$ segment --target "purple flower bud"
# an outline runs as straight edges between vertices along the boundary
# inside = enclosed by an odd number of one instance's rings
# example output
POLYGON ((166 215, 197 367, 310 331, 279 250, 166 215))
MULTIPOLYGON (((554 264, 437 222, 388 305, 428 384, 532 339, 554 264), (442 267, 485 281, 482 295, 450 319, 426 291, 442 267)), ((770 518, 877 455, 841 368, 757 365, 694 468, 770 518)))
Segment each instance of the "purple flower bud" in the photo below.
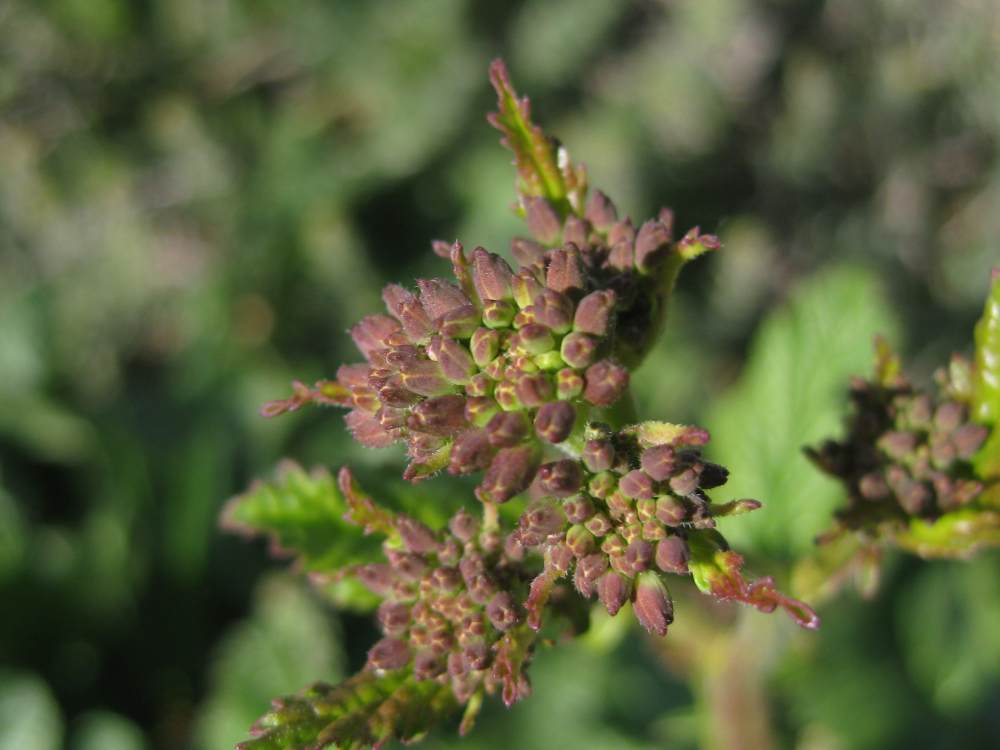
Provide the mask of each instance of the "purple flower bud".
POLYGON ((531 308, 536 320, 557 333, 565 333, 571 329, 573 320, 574 308, 572 301, 565 295, 553 289, 545 288, 534 297, 531 308))
POLYGON ((486 609, 486 614, 490 621, 497 630, 505 631, 517 624, 519 620, 519 615, 515 604, 509 592, 501 591, 494 596, 489 602, 486 609))
POLYGON ((589 471, 596 473, 608 470, 613 466, 615 457, 615 451, 611 441, 604 439, 590 439, 585 444, 582 453, 582 458, 589 471))
POLYGON ((424 341, 433 331, 432 320, 414 294, 399 285, 392 284, 385 287, 383 291, 383 299, 388 310, 400 321, 407 336, 411 341, 424 341))
POLYGON ((963 460, 969 460, 976 454, 988 436, 989 431, 985 426, 968 423, 959 427, 952 433, 951 440, 956 450, 957 457, 963 460))
POLYGON ((656 565, 665 572, 683 575, 688 573, 688 565, 690 558, 690 550, 686 540, 679 536, 672 535, 662 539, 657 543, 655 557, 656 565))
POLYGON ((488 437, 484 430, 468 430, 459 434, 455 439, 449 457, 449 473, 463 475, 482 470, 489 466, 495 452, 494 447, 490 445, 488 437))
POLYGON ((436 653, 431 649, 419 651, 414 660, 413 671, 414 680, 419 681, 432 679, 445 671, 446 667, 445 660, 441 655, 436 653))
POLYGON ((398 636, 403 634, 410 625, 410 607, 403 603, 387 601, 383 601, 377 611, 377 619, 382 630, 387 636, 398 636))
POLYGON ((518 444, 528 435, 530 424, 528 416, 522 411, 514 411, 512 412, 499 412, 494 415, 486 426, 486 431, 490 444, 496 447, 509 447, 518 444))
MULTIPOLYGON (((601 544, 601 551, 608 555, 614 566, 615 558, 621 558, 620 562, 624 563, 624 555, 627 545, 624 539, 617 534, 609 534, 603 540, 601 544)), ((630 576, 632 572, 624 566, 621 571, 630 576)))
POLYGON ((584 525, 595 537, 602 537, 609 533, 614 528, 613 525, 606 515, 598 511, 588 519, 584 525))
POLYGON ((559 292, 566 292, 570 290, 582 290, 585 286, 584 270, 578 248, 572 244, 566 244, 563 248, 550 251, 548 255, 549 259, 546 275, 546 286, 559 292))
POLYGON ((459 572, 455 567, 444 566, 435 568, 431 571, 430 578, 432 586, 441 591, 454 591, 462 582, 462 578, 459 572))
POLYGON ((393 437, 384 429, 376 417, 368 412, 355 409, 345 414, 345 423, 353 438, 358 442, 366 447, 375 448, 382 448, 391 445, 394 441, 393 437))
POLYGON ((635 506, 636 514, 638 519, 641 523, 645 523, 655 519, 656 507, 656 501, 652 499, 641 499, 636 501, 635 506))
POLYGON ((363 585, 375 594, 385 596, 389 591, 394 579, 394 575, 392 569, 388 564, 382 563, 371 563, 357 568, 356 573, 357 577, 363 585))
POLYGON ((565 524, 565 516, 561 508, 550 502, 541 502, 531 506, 523 513, 519 522, 525 529, 544 538, 562 531, 565 524))
POLYGON ((587 247, 590 233, 590 227, 587 222, 572 214, 566 219, 564 224, 562 238, 564 244, 571 243, 581 248, 587 247))
POLYGON ((890 489, 884 477, 879 472, 869 472, 861 477, 858 483, 858 490, 860 494, 864 499, 874 501, 885 499, 890 495, 890 489))
POLYGON ((514 278, 512 285, 514 298, 521 310, 515 317, 515 324, 520 324, 531 321, 524 320, 523 315, 542 291, 544 287, 534 271, 529 269, 522 269, 514 278))
MULTIPOLYGON (((424 396, 440 396, 454 391, 454 386, 444 377, 438 364, 429 360, 419 360, 415 359, 405 364, 399 375, 401 386, 412 393, 424 396)), ((380 398, 386 390, 385 388, 379 388, 380 398)))
POLYGON ((674 232, 675 218, 673 210, 667 207, 662 207, 659 211, 657 217, 659 221, 666 229, 668 234, 668 238, 672 241, 674 232))
POLYGON ((915 516, 923 514, 928 510, 931 499, 931 490, 923 483, 909 478, 895 485, 896 498, 899 505, 907 514, 915 516))
POLYGON ((516 347, 519 352, 535 355, 549 351, 556 345, 551 330, 544 325, 537 323, 531 323, 522 327, 516 336, 516 347))
POLYGON ((441 279, 418 279, 417 284, 420 294, 420 301, 432 321, 438 321, 450 312, 471 306, 471 302, 465 294, 453 284, 441 279))
POLYGON ((435 239, 431 241, 432 250, 437 256, 448 260, 451 256, 452 245, 444 240, 435 239))
POLYGON ((665 259, 669 251, 671 237, 667 228, 657 220, 649 220, 642 225, 637 234, 634 245, 636 267, 643 273, 649 273, 665 259))
POLYGON ((521 267, 527 266, 544 265, 545 248, 538 243, 524 238, 516 237, 511 241, 511 252, 514 258, 521 267))
POLYGON ((628 239, 619 239, 612 244, 608 257, 608 265, 620 272, 626 273, 633 270, 634 262, 634 253, 632 241, 628 239))
POLYGON ((385 339, 401 328, 398 321, 386 315, 370 315, 365 317, 351 328, 351 336, 356 346, 366 359, 370 360, 372 352, 378 350, 386 348, 385 339))
POLYGON ((698 488, 699 478, 699 472, 692 467, 686 469, 670 478, 669 483, 671 491, 680 496, 686 496, 691 494, 698 488))
POLYGON ((913 452, 917 443, 917 437, 914 433, 899 431, 890 431, 881 436, 878 441, 878 447, 894 460, 903 460, 913 452))
POLYGON ((606 609, 609 615, 614 616, 629 598, 630 594, 630 583, 625 577, 614 571, 608 571, 599 578, 596 586, 599 599, 606 609))
POLYGON ((687 520, 687 509, 683 502, 677 498, 668 495, 664 495, 657 498, 656 503, 656 516, 658 520, 667 526, 675 527, 683 523, 687 520))
POLYGON ((495 359, 499 351, 500 341, 500 335, 497 331, 480 327, 471 335, 470 348, 473 359, 478 366, 483 367, 495 359))
POLYGON ((593 534, 580 524, 575 524, 567 530, 565 539, 567 547, 570 549, 575 557, 581 558, 594 552, 596 545, 596 540, 593 534))
POLYGON ((569 570, 574 560, 574 554, 567 544, 561 542, 548 545, 545 554, 545 568, 553 572, 559 576, 564 576, 569 570))
POLYGON ((570 459, 564 459, 542 465, 538 471, 538 480, 540 488, 545 492, 557 497, 565 497, 574 493, 580 488, 582 481, 582 473, 578 462, 570 459))
POLYGON ((954 401, 945 401, 939 405, 935 411, 934 418, 934 424, 937 429, 946 432, 950 432, 956 430, 967 418, 965 407, 959 403, 954 401))
POLYGON ((448 395, 427 399, 416 405, 413 409, 407 421, 409 429, 428 433, 432 435, 445 437, 453 435, 467 428, 468 424, 465 418, 465 399, 458 395, 448 395))
POLYGON ((615 293, 611 290, 598 290, 587 295, 578 304, 574 319, 573 326, 576 331, 602 336, 608 332, 611 317, 616 301, 615 293))
POLYGON ((476 489, 476 496, 483 502, 503 503, 523 491, 530 483, 538 463, 537 453, 532 446, 518 446, 500 450, 488 468, 481 484, 476 489))
POLYGON ((582 524, 594 514, 595 510, 594 506, 588 497, 582 494, 576 494, 566 498, 563 502, 563 509, 567 518, 571 523, 578 524, 582 524))
POLYGON ((426 569, 427 564, 425 559, 419 555, 400 551, 395 549, 387 549, 385 552, 386 556, 393 571, 407 580, 414 581, 418 580, 426 569))
POLYGON ((588 221, 598 230, 602 232, 607 232, 617 220, 617 211, 613 202, 600 190, 594 190, 589 199, 586 208, 585 214, 588 221))
POLYGON ((509 327, 513 321, 517 311, 516 306, 512 302, 505 300, 491 300, 484 301, 484 306, 482 314, 482 321, 488 327, 496 329, 509 327))
POLYGON ((654 495, 652 478, 641 470, 637 470, 629 471, 619 482, 619 487, 620 491, 630 498, 639 499, 651 499, 654 495))
POLYGON ((410 659, 409 648, 405 642, 396 638, 386 637, 378 641, 368 652, 368 664, 372 669, 389 670, 400 669, 408 663, 410 659))
POLYGON ((572 404, 565 401, 557 401, 542 404, 539 408, 534 421, 535 430, 539 437, 550 443, 557 444, 566 440, 572 432, 576 417, 576 412, 572 404))
POLYGON ((433 532, 424 524, 406 515, 400 514, 396 518, 395 526, 406 548, 411 552, 419 554, 424 554, 437 550, 437 541, 433 532))
POLYGON ((477 292, 482 300, 506 300, 512 297, 511 283, 513 278, 513 271, 503 258, 480 247, 476 247, 472 254, 472 276, 477 292))
POLYGON ((629 373, 625 368, 610 360, 605 359, 598 362, 588 368, 586 372, 586 384, 583 396, 587 401, 596 406, 609 406, 615 403, 629 385, 629 373))
POLYGON ((586 368, 593 361, 598 345, 596 340, 587 334, 579 332, 572 332, 565 336, 561 342, 560 353, 563 360, 572 367, 578 369, 586 368))
POLYGON ((469 669, 474 670, 482 670, 488 667, 490 663, 490 656, 489 651, 484 642, 480 640, 471 642, 463 647, 462 654, 469 669))
POLYGON ((625 559, 630 569, 635 573, 641 572, 649 569, 653 559, 654 552, 653 545, 639 537, 630 542, 625 552, 625 559))
POLYGON ((466 348, 453 339, 436 336, 431 339, 430 344, 427 349, 429 356, 438 363, 443 374, 451 382, 457 384, 467 384, 478 369, 469 352, 466 348))
POLYGON ((607 242, 610 247, 622 240, 626 240, 631 243, 635 240, 635 230, 630 218, 626 218, 616 222, 608 231, 607 242))
POLYGON ((658 574, 652 571, 648 571, 639 574, 637 578, 635 596, 633 603, 633 610, 638 620, 648 632, 662 637, 666 635, 668 626, 673 620, 673 607, 669 592, 658 574))
POLYGON ((459 509, 452 517, 449 521, 449 528, 453 535, 463 542, 469 542, 478 534, 479 528, 479 523, 477 519, 465 509, 459 509))
POLYGON ((538 197, 527 197, 523 200, 525 211, 525 216, 529 231, 534 238, 544 245, 550 246, 558 243, 561 233, 562 223, 557 212, 545 199, 538 197))
POLYGON ((574 585, 581 595, 588 598, 592 596, 597 583, 607 570, 608 566, 607 557, 599 552, 582 557, 577 564, 574 576, 574 585))
POLYGON ((584 386, 584 380, 582 376, 574 370, 570 368, 563 368, 556 373, 556 395, 559 400, 570 400, 575 398, 583 392, 584 386))
POLYGON ((554 396, 554 389, 550 377, 542 373, 520 375, 515 384, 517 398, 520 403, 528 407, 538 407, 552 400, 554 396))
POLYGON ((617 520, 626 520, 630 515, 634 515, 634 506, 630 498, 623 493, 620 489, 616 489, 608 495, 605 499, 610 515, 617 520))
POLYGON ((468 339, 482 323, 481 316, 478 310, 470 304, 453 309, 443 315, 438 322, 438 332, 444 336, 455 339, 468 339))

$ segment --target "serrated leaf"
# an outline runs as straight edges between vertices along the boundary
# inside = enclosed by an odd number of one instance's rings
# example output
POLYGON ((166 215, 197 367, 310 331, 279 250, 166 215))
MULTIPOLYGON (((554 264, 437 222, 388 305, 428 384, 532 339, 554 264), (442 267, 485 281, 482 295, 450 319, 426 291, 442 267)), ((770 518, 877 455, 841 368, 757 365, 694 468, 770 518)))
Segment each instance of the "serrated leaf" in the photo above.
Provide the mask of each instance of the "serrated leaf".
POLYGON ((719 524, 736 548, 788 560, 812 551, 814 538, 829 526, 831 514, 844 498, 841 486, 814 469, 802 453, 802 445, 814 444, 839 430, 846 405, 848 377, 869 371, 873 336, 880 333, 892 340, 897 325, 887 310, 881 288, 870 273, 860 268, 843 267, 829 270, 800 285, 789 302, 766 319, 753 341, 747 366, 739 382, 714 403, 706 423, 714 437, 707 455, 728 468, 731 474, 725 489, 728 496, 760 498, 764 506, 759 512, 719 524))
POLYGON ((541 128, 531 121, 528 97, 519 97, 513 87, 504 62, 498 58, 490 65, 490 79, 498 98, 498 111, 488 115, 488 121, 505 135, 503 142, 514 154, 519 177, 518 190, 521 196, 535 196, 547 199, 564 219, 569 213, 582 213, 587 188, 584 170, 573 166, 565 149, 554 139, 546 135, 541 128))
POLYGON ((224 508, 221 518, 223 528, 250 536, 264 535, 270 537, 272 553, 282 556, 293 556, 300 567, 307 573, 331 573, 347 566, 371 562, 380 558, 380 538, 367 536, 362 527, 347 520, 344 516, 349 512, 355 514, 331 475, 322 467, 307 472, 294 462, 284 461, 279 466, 272 481, 256 481, 245 493, 231 499, 224 508))
POLYGON ((392 739, 407 742, 418 740, 431 728, 457 711, 458 705, 449 687, 430 680, 417 682, 407 670, 381 673, 366 670, 335 686, 319 683, 297 695, 274 701, 271 710, 259 719, 251 730, 252 739, 237 745, 237 750, 319 750, 330 747, 346 750, 360 750, 367 747, 380 748, 392 739))

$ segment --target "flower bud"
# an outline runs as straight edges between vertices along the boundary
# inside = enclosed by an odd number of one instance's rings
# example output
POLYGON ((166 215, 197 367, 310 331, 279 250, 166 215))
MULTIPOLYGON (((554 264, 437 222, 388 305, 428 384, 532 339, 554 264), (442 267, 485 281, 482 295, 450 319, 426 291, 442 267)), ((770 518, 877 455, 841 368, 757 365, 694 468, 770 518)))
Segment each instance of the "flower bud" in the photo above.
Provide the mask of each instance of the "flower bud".
POLYGON ((431 320, 436 322, 452 311, 471 306, 470 300, 453 284, 441 279, 417 279, 421 303, 431 320))
POLYGON ((513 271, 503 258, 480 247, 476 247, 472 254, 472 274, 473 282, 481 300, 506 300, 512 297, 511 283, 513 279, 513 271))
POLYGON ((520 403, 528 407, 538 407, 552 400, 554 396, 554 389, 550 377, 542 373, 520 375, 517 380, 515 386, 517 397, 520 403))
POLYGON ((683 502, 677 498, 668 495, 664 495, 657 498, 656 503, 656 516, 659 521, 667 526, 674 527, 684 523, 687 519, 687 509, 683 502))
POLYGON ((482 321, 487 326, 494 329, 509 327, 513 321, 517 311, 515 306, 512 302, 505 300, 494 300, 490 299, 485 301, 482 313, 482 321))
POLYGON ((983 425, 968 423, 959 427, 952 433, 951 437, 958 459, 969 460, 976 454, 989 435, 989 430, 983 425))
POLYGON ((465 399, 458 395, 447 395, 426 399, 415 406, 407 420, 407 425, 410 429, 428 433, 432 435, 445 437, 453 435, 467 428, 468 424, 465 418, 465 399))
POLYGON ((614 528, 613 525, 606 515, 598 511, 583 524, 595 537, 602 537, 610 532, 614 528))
POLYGON ((606 609, 609 615, 615 616, 630 596, 630 582, 622 575, 614 571, 608 571, 599 578, 596 586, 599 599, 606 609))
POLYGON ((591 477, 588 486, 588 490, 591 495, 600 499, 605 499, 611 495, 617 488, 617 477, 609 471, 603 471, 591 477))
POLYGON ((419 554, 424 554, 437 550, 437 541, 433 532, 424 524, 406 515, 400 514, 396 516, 395 526, 406 548, 411 552, 419 554))
POLYGON ((446 668, 446 662, 442 655, 437 653, 432 649, 427 649, 419 652, 414 659, 413 672, 414 679, 417 681, 432 679, 445 672, 446 668))
POLYGON ((591 194, 586 207, 585 213, 586 219, 598 230, 605 233, 617 220, 617 211, 615 205, 604 193, 599 190, 594 190, 591 194))
POLYGON ((505 591, 501 591, 491 598, 486 609, 486 614, 490 621, 497 630, 505 631, 517 624, 519 617, 516 606, 509 592, 505 591))
POLYGON ((581 594, 588 598, 593 595, 597 583, 607 570, 608 566, 607 557, 600 553, 594 553, 585 556, 578 561, 574 576, 574 585, 581 594))
POLYGON ((388 564, 382 563, 372 563, 363 565, 356 569, 356 574, 358 578, 364 586, 377 595, 384 596, 389 592, 394 578, 392 570, 388 564))
POLYGON ((573 368, 583 369, 592 363, 598 347, 598 342, 587 334, 579 332, 572 332, 564 337, 560 346, 560 354, 562 359, 573 368))
POLYGON ((584 380, 582 376, 574 370, 569 368, 560 369, 556 374, 556 394, 558 399, 563 400, 570 400, 577 397, 583 392, 584 386, 584 380))
POLYGON ((562 223, 556 211, 545 199, 538 197, 527 197, 523 199, 525 210, 526 223, 531 234, 536 240, 544 245, 550 246, 556 244, 560 239, 562 223))
POLYGON ((669 251, 670 241, 670 234, 666 227, 657 220, 649 220, 642 225, 637 234, 634 245, 636 267, 643 273, 649 273, 665 259, 669 251))
POLYGON ((947 432, 955 431, 966 419, 966 411, 964 406, 957 402, 953 401, 945 401, 938 406, 934 414, 934 426, 938 429, 947 432))
POLYGON ((611 316, 614 309, 616 300, 615 293, 611 290, 598 290, 589 294, 582 299, 577 306, 573 323, 574 329, 579 332, 592 334, 598 336, 604 336, 609 330, 611 316))
POLYGON ((386 315, 376 314, 365 317, 351 328, 350 333, 355 344, 366 359, 370 360, 372 352, 386 348, 385 340, 393 333, 401 329, 398 321, 386 315))
POLYGON ((495 414, 486 426, 486 431, 490 444, 497 447, 509 447, 518 444, 528 435, 530 423, 526 414, 522 411, 513 411, 511 412, 499 412, 495 414))
POLYGON ((583 268, 578 248, 574 245, 568 244, 562 248, 549 251, 549 262, 546 274, 546 286, 559 292, 566 292, 570 290, 582 290, 585 284, 583 268))
MULTIPOLYGON (((514 298, 518 306, 523 309, 517 314, 519 316, 527 311, 539 294, 543 291, 544 287, 534 271, 529 269, 523 269, 515 275, 512 285, 514 298)), ((517 315, 514 322, 518 321, 517 315)))
POLYGON ((531 355, 535 355, 550 351, 555 345, 555 341, 551 331, 546 326, 539 323, 531 323, 521 328, 516 335, 516 349, 520 352, 531 355))
POLYGON ((468 350, 462 345, 453 339, 437 336, 432 339, 427 350, 430 357, 436 361, 445 377, 453 384, 468 384, 477 371, 477 367, 468 350))
POLYGON ((536 321, 544 325, 553 331, 560 334, 568 332, 573 325, 574 309, 572 301, 565 295, 553 289, 545 288, 540 291, 533 301, 531 307, 536 321))
POLYGON ((608 470, 614 465, 615 453, 614 447, 611 441, 606 439, 590 439, 585 444, 582 453, 582 459, 590 472, 596 473, 608 470))
POLYGON ((556 401, 542 404, 539 408, 534 421, 535 430, 539 437, 550 443, 557 444, 562 442, 568 438, 573 429, 576 417, 576 412, 572 404, 565 401, 556 401))
POLYGON ((474 361, 479 367, 484 367, 496 358, 499 351, 500 343, 500 335, 497 331, 487 328, 480 327, 475 330, 471 337, 470 346, 471 353, 474 361))
POLYGON ((520 266, 544 265, 545 248, 537 242, 519 237, 515 237, 511 243, 511 252, 514 258, 520 266))
POLYGON ((622 238, 611 244, 611 248, 608 257, 608 265, 620 272, 625 273, 633 271, 634 265, 634 253, 632 240, 622 238))
POLYGON ((614 362, 606 359, 598 362, 588 368, 586 372, 586 384, 583 396, 587 401, 596 406, 609 406, 615 403, 628 386, 629 378, 628 370, 614 362))
POLYGON ((917 437, 914 433, 899 431, 890 431, 882 435, 878 442, 878 447, 894 460, 903 460, 911 454, 915 448, 917 443, 917 437))
POLYGON ((399 669, 407 665, 410 659, 409 649, 404 641, 395 638, 387 637, 378 641, 368 652, 368 665, 374 669, 387 670, 399 669))
POLYGON ((637 499, 651 499, 654 495, 652 478, 640 469, 629 472, 619 480, 619 487, 620 491, 630 498, 637 499))
POLYGON ((628 565, 633 574, 643 571, 648 570, 652 562, 654 553, 654 549, 651 543, 640 538, 636 538, 631 541, 625 551, 625 558, 628 565))
POLYGON ((540 488, 547 493, 559 497, 565 497, 574 493, 580 488, 582 481, 582 472, 577 461, 569 459, 564 459, 542 465, 538 471, 538 480, 540 488))
POLYGON ((476 397, 467 398, 463 409, 465 418, 468 423, 478 426, 485 426, 495 414, 499 411, 499 407, 495 400, 487 396, 474 396, 476 397))
POLYGON ((570 213, 565 220, 562 230, 562 239, 563 243, 572 243, 581 248, 587 247, 590 228, 586 221, 570 213))
POLYGON ((683 575, 688 573, 688 565, 690 558, 690 550, 685 539, 676 535, 672 535, 659 540, 656 547, 655 556, 656 565, 665 572, 683 575))
POLYGON ((516 384, 509 381, 504 381, 497 384, 494 390, 494 398, 503 410, 508 411, 521 410, 524 406, 519 397, 516 384))
POLYGON ((478 329, 482 321, 481 315, 473 305, 469 304, 451 310, 443 315, 438 324, 438 331, 441 335, 455 339, 468 339, 478 329))
POLYGON ((488 436, 484 430, 466 430, 456 437, 449 455, 449 473, 463 475, 475 472, 486 468, 490 463, 495 453, 495 449, 490 443, 488 436))
POLYGON ((699 474, 694 468, 688 468, 670 478, 669 483, 671 491, 680 496, 686 496, 691 494, 698 488, 699 474))
POLYGON ((652 571, 648 571, 639 574, 637 578, 635 596, 633 603, 633 610, 638 620, 648 632, 662 637, 666 635, 668 626, 673 620, 673 605, 666 587, 658 574, 652 571))
POLYGON ((526 489, 534 474, 538 459, 536 452, 531 446, 518 446, 500 450, 488 468, 481 484, 476 489, 476 495, 483 502, 503 503, 526 489))
POLYGON ((383 300, 389 310, 401 323, 407 337, 412 341, 421 341, 427 338, 433 331, 433 326, 430 317, 415 295, 398 284, 392 284, 385 287, 383 291, 383 300))
POLYGON ((572 552, 575 557, 580 558, 592 553, 596 547, 596 538, 582 524, 575 524, 568 529, 566 533, 566 545, 572 552))
POLYGON ((410 625, 410 607, 404 603, 388 601, 383 601, 377 609, 377 619, 384 634, 390 636, 398 636, 403 634, 410 625))
POLYGON ((563 509, 569 522, 575 524, 582 524, 594 514, 595 510, 592 502, 584 494, 576 494, 566 498, 563 502, 563 509))

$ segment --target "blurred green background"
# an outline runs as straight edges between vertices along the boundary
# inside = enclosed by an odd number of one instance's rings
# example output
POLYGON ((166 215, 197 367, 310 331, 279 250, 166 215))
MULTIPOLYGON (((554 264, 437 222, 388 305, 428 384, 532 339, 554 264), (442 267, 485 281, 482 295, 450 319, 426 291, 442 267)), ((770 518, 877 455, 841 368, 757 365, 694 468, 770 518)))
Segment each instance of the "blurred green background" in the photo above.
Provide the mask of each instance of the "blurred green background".
MULTIPOLYGON (((366 616, 335 612, 256 544, 224 536, 214 526, 220 504, 288 454, 306 465, 351 463, 373 485, 392 492, 399 451, 365 451, 348 441, 338 414, 320 410, 266 422, 255 413, 262 401, 286 395, 290 379, 314 380, 354 357, 346 329, 362 312, 376 309, 383 283, 446 272, 428 248, 435 236, 504 251, 516 232, 510 157, 483 118, 494 101, 485 76, 489 59, 502 53, 540 121, 589 166, 591 178, 637 220, 671 204, 682 224, 720 233, 725 246, 683 278, 667 334, 635 379, 641 415, 701 422, 714 433, 710 454, 733 470, 725 497, 758 496, 766 507, 725 529, 758 572, 787 576, 839 501, 837 486, 809 469, 798 448, 838 430, 847 375, 867 372, 873 333, 883 332, 906 353, 915 380, 925 381, 951 350, 967 350, 992 266, 1000 262, 1000 8, 994 0, 699 0, 692 2, 381 0, 10 0, 0 3, 0 750, 231 748, 273 696, 356 669, 376 636, 366 616)), ((994 748, 1000 744, 1000 559, 995 553, 964 565, 889 558, 883 589, 871 604, 848 592, 823 604, 821 634, 801 634, 781 618, 747 613, 722 632, 688 599, 679 600, 677 632, 655 645, 624 618, 599 622, 584 640, 540 653, 532 670, 537 695, 509 712, 492 704, 466 741, 443 727, 424 744, 429 748, 994 748)))

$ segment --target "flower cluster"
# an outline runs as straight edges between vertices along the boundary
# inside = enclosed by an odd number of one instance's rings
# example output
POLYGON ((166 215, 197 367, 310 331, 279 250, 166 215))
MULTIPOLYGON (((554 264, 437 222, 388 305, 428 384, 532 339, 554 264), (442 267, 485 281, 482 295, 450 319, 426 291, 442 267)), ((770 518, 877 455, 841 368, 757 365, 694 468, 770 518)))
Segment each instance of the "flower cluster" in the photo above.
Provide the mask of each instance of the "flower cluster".
POLYGON ((734 557, 722 558, 727 576, 740 583, 735 591, 722 591, 712 579, 717 570, 717 554, 729 551, 724 539, 715 529, 717 517, 759 509, 760 502, 748 498, 714 505, 705 491, 725 484, 729 473, 723 467, 704 459, 698 450, 708 442, 708 433, 701 428, 649 422, 614 432, 601 424, 590 424, 581 460, 563 459, 542 465, 534 487, 538 496, 525 510, 511 539, 518 547, 542 552, 545 570, 533 581, 527 606, 530 625, 537 628, 547 596, 556 580, 571 575, 576 590, 587 599, 596 595, 612 617, 629 601, 638 620, 649 632, 663 636, 673 618, 673 607, 663 574, 686 575, 705 572, 708 579, 695 578, 705 590, 722 598, 738 599, 768 611, 783 605, 804 627, 815 627, 819 622, 806 605, 780 596, 746 596, 749 586, 738 572, 742 561, 734 557))

